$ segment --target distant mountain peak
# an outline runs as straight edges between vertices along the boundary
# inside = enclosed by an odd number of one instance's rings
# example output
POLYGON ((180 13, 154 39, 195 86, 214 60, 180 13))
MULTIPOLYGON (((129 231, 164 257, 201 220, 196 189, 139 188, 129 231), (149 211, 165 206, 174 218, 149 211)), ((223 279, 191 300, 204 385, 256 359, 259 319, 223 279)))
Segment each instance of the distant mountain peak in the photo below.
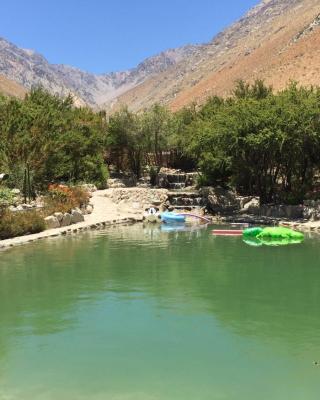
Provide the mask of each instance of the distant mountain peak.
POLYGON ((22 49, 11 43, 4 38, 0 38, 0 73, 29 89, 34 86, 40 85, 52 92, 64 95, 71 93, 77 98, 81 104, 87 104, 94 107, 98 107, 107 102, 112 100, 119 95, 144 81, 154 74, 161 73, 182 60, 186 56, 192 53, 197 46, 190 45, 175 49, 170 49, 159 54, 148 58, 136 67, 130 70, 105 74, 93 74, 79 69, 75 67, 61 64, 50 64, 42 55, 31 49, 22 49))

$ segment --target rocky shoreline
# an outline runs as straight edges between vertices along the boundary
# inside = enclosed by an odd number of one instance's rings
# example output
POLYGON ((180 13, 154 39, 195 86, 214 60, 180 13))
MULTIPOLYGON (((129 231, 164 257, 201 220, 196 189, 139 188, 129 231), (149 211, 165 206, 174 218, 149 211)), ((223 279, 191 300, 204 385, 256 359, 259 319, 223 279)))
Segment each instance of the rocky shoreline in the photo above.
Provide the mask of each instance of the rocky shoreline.
MULTIPOLYGON (((167 208, 169 204, 168 201, 171 192, 165 189, 133 188, 114 188, 93 192, 91 200, 92 206, 91 213, 83 216, 79 222, 72 225, 52 227, 40 233, 17 237, 0 241, 0 249, 8 248, 48 238, 73 234, 88 230, 101 229, 108 226, 119 224, 129 224, 143 221, 143 213, 146 208, 154 206, 161 208, 167 208)), ((213 224, 248 223, 258 225, 282 225, 291 227, 297 230, 315 232, 320 233, 320 221, 315 221, 303 219, 294 219, 284 218, 269 216, 262 216, 257 213, 258 204, 257 199, 249 198, 245 199, 239 198, 236 201, 241 203, 242 209, 241 213, 235 212, 234 205, 230 202, 219 204, 227 207, 227 212, 222 215, 218 213, 215 215, 211 215, 213 224), (244 212, 252 210, 248 213, 244 212)), ((211 190, 211 202, 218 207, 218 200, 211 190)), ((205 208, 199 208, 198 212, 203 213, 205 208)))
POLYGON ((108 190, 99 191, 93 192, 91 200, 93 207, 91 214, 84 215, 84 221, 76 223, 72 225, 64 226, 48 229, 42 232, 35 234, 26 235, 0 241, 0 250, 17 246, 49 238, 68 235, 90 230, 98 229, 117 224, 128 224, 142 221, 142 215, 133 212, 121 211, 116 204, 111 201, 107 196, 108 190))

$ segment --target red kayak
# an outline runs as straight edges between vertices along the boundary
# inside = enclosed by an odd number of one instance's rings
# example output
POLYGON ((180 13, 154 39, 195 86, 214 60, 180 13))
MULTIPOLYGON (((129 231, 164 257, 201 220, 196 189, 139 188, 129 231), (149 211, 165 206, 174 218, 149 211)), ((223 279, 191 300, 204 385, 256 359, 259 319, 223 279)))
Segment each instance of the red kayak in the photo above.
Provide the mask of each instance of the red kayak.
POLYGON ((213 235, 220 236, 240 236, 244 233, 243 232, 242 230, 213 230, 212 233, 213 235))

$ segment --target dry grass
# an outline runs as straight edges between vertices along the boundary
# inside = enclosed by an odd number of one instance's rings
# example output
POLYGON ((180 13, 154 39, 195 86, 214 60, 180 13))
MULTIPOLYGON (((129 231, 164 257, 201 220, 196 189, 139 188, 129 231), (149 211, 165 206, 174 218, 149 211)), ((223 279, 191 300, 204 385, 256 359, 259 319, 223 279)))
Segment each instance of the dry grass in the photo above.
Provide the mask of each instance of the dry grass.
POLYGON ((56 212, 69 213, 73 208, 79 207, 86 206, 89 202, 90 197, 88 192, 82 188, 77 186, 71 187, 66 186, 62 185, 50 185, 48 193, 44 198, 44 216, 49 216, 56 212))
POLYGON ((0 240, 5 239, 36 233, 42 232, 45 228, 45 223, 42 215, 35 211, 13 212, 6 209, 0 210, 0 240))
POLYGON ((0 93, 4 94, 8 96, 14 96, 22 99, 26 95, 27 91, 26 89, 17 83, 8 79, 2 75, 0 75, 0 93))

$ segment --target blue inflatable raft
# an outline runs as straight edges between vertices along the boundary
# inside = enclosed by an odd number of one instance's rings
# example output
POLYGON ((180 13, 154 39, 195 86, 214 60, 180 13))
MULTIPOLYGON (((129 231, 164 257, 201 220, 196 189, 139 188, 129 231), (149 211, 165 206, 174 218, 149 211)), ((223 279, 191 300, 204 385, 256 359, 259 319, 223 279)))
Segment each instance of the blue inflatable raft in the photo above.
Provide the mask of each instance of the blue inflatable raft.
POLYGON ((186 217, 182 215, 177 214, 170 212, 163 212, 161 215, 161 221, 167 223, 181 223, 185 222, 186 217))

